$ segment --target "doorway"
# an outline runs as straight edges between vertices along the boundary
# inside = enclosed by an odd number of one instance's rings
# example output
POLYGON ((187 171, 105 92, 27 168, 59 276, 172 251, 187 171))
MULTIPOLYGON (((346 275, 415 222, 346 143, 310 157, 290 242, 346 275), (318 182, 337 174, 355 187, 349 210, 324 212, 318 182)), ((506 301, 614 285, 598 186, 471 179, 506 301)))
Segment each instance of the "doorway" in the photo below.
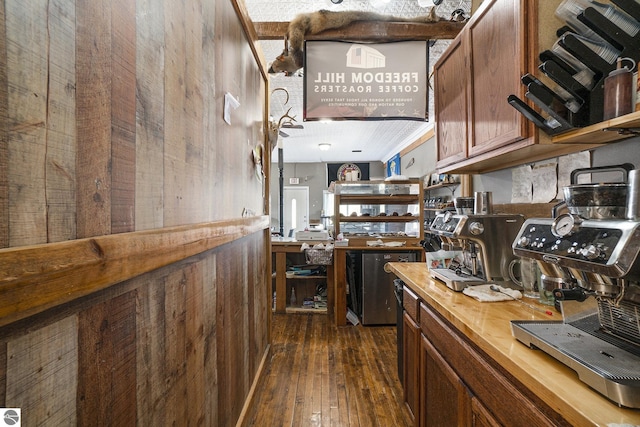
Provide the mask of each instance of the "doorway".
POLYGON ((293 231, 298 231, 305 230, 309 225, 309 186, 285 186, 283 191, 284 197, 284 206, 283 219, 285 236, 294 237, 293 231))

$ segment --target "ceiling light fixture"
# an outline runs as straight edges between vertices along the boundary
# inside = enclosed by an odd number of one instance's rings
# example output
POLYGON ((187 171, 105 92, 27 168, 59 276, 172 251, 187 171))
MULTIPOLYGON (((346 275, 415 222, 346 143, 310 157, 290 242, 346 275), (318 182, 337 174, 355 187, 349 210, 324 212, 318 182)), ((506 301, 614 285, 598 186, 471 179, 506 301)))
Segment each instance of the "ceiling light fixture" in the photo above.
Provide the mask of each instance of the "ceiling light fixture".
POLYGON ((327 151, 331 148, 331 144, 327 143, 320 143, 319 145, 318 143, 318 148, 322 151, 327 151))

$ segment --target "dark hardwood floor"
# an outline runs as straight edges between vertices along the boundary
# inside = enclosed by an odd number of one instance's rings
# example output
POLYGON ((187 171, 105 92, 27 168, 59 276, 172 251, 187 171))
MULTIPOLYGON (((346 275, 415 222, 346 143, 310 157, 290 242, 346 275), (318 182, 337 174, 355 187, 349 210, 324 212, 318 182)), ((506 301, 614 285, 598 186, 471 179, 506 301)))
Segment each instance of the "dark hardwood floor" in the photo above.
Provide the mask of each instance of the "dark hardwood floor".
POLYGON ((396 339, 395 326, 349 326, 337 328, 331 324, 328 316, 316 314, 273 315, 271 354, 263 375, 258 385, 254 399, 245 419, 244 426, 357 426, 364 427, 411 426, 410 414, 403 404, 402 388, 397 376, 396 339))

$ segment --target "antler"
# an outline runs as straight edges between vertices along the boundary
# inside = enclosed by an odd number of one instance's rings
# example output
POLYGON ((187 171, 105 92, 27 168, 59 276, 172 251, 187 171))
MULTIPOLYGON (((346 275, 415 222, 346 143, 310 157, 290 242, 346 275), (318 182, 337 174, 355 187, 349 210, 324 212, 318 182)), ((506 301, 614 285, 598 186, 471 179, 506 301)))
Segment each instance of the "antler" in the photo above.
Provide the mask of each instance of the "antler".
POLYGON ((291 124, 291 123, 296 121, 295 116, 291 116, 289 113, 292 108, 291 106, 284 115, 279 118, 278 123, 278 129, 280 129, 281 128, 283 124, 291 124), (284 120, 287 119, 289 120, 284 120))
POLYGON ((288 103, 289 99, 289 93, 286 89, 282 87, 279 87, 272 90, 272 95, 277 91, 281 90, 285 92, 286 94, 286 98, 283 104, 285 105, 288 103))
MULTIPOLYGON (((269 120, 269 126, 268 135, 271 147, 273 147, 277 144, 278 133, 283 123, 290 123, 295 120, 295 116, 290 115, 291 106, 285 114, 280 117, 277 122, 274 120, 269 120)), ((289 101, 289 92, 285 88, 279 87, 272 90, 272 95, 277 91, 282 91, 286 93, 286 98, 283 105, 286 105, 289 101)))

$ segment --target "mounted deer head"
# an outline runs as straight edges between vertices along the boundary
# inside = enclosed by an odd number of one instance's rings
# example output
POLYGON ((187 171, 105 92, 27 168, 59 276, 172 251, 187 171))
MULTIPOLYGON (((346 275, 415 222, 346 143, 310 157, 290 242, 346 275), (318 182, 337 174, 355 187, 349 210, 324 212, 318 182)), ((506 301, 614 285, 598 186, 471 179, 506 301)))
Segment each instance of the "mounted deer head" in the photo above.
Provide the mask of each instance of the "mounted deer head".
MULTIPOLYGON (((293 126, 293 122, 296 122, 295 116, 290 115, 291 107, 276 121, 274 120, 269 120, 268 139, 272 150, 277 144, 278 136, 281 128, 284 126, 293 126)), ((287 90, 283 88, 276 88, 272 91, 272 95, 277 91, 281 90, 285 92, 286 96, 284 103, 285 106, 289 101, 289 94, 287 90)))

